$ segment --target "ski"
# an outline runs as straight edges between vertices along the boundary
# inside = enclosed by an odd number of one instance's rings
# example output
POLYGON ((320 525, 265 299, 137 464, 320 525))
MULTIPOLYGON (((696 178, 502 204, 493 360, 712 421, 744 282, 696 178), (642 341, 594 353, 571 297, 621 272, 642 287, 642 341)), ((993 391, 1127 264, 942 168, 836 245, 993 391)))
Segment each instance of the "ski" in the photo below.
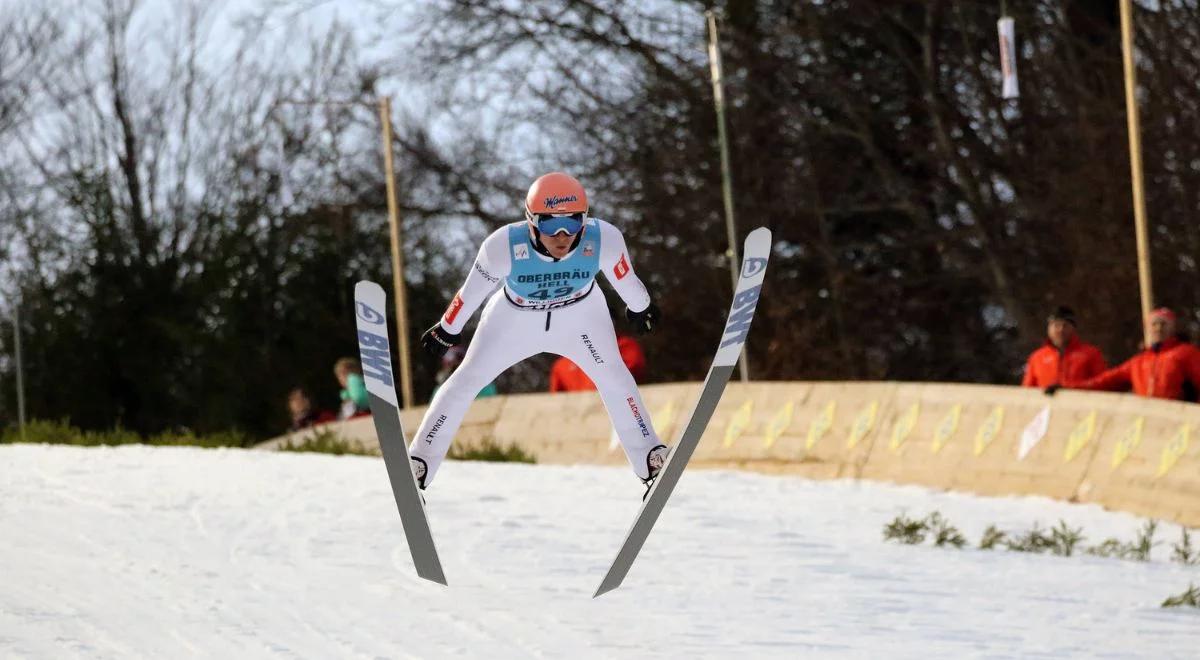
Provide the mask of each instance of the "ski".
POLYGON ((690 417, 648 493, 636 518, 608 572, 595 593, 594 598, 614 589, 621 585, 667 502, 706 428, 735 367, 746 340, 763 283, 771 247, 771 232, 764 227, 752 231, 746 238, 740 275, 722 339, 690 417))
POLYGON ((362 369, 368 392, 371 411, 384 461, 416 572, 422 578, 445 585, 446 581, 416 481, 412 474, 394 382, 386 316, 386 294, 378 284, 361 280, 355 287, 356 324, 362 369))

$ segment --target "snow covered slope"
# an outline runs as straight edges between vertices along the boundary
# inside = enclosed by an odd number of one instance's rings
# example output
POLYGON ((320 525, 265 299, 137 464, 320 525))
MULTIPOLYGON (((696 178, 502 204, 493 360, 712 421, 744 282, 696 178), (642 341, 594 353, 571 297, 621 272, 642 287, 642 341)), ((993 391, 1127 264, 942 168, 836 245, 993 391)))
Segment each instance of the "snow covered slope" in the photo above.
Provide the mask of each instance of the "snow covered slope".
MULTIPOLYGON (((419 581, 413 573, 381 460, 372 458, 184 448, 0 446, 0 658, 481 658, 802 657, 939 658, 984 657, 1198 657, 1200 612, 1159 609, 1161 600, 1200 580, 1200 568, 1168 563, 1165 544, 1150 563, 900 546, 881 541, 881 527, 902 510, 919 516, 937 508, 974 542, 990 522, 1016 529, 1064 519, 1083 528, 1093 543, 1111 534, 1130 540, 1142 521, 1131 516, 1039 499, 987 499, 904 487, 698 471, 686 475, 623 588, 597 600, 589 598, 637 510, 642 487, 627 469, 448 463, 430 494, 430 514, 451 587, 419 581)), ((1177 539, 1177 528, 1165 525, 1159 538, 1177 539)))

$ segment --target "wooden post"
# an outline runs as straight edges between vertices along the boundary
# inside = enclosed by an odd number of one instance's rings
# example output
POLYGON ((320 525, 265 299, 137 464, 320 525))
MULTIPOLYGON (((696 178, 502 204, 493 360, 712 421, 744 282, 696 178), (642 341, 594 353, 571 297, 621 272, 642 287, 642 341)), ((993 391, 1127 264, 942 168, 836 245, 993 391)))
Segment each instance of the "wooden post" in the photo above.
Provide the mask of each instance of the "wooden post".
MULTIPOLYGON (((737 242, 737 234, 732 195, 731 171, 725 121, 725 107, 723 91, 723 78, 715 16, 713 10, 707 10, 705 14, 709 33, 708 49, 714 100, 717 118, 722 180, 722 190, 727 232, 728 246, 727 254, 729 261, 732 285, 732 291, 736 293, 740 264, 737 242)), ((749 382, 749 375, 746 351, 742 351, 739 360, 740 378, 742 382, 749 382)))
POLYGON ((401 233, 393 161, 391 112, 390 97, 384 95, 379 102, 385 169, 387 202, 389 218, 392 261, 393 282, 397 328, 403 407, 411 407, 415 405, 412 387, 412 374, 410 358, 403 256, 401 248, 401 233))
POLYGON ((15 303, 13 309, 13 321, 16 377, 17 400, 19 432, 22 443, 26 441, 26 423, 22 357, 21 334, 19 315, 19 303, 15 303))
POLYGON ((1145 203, 1143 171, 1141 153, 1139 116, 1136 95, 1136 69, 1134 58, 1132 0, 1120 0, 1121 27, 1131 171, 1140 291, 1144 339, 1146 347, 1150 345, 1149 329, 1147 320, 1153 307, 1152 275, 1145 203))

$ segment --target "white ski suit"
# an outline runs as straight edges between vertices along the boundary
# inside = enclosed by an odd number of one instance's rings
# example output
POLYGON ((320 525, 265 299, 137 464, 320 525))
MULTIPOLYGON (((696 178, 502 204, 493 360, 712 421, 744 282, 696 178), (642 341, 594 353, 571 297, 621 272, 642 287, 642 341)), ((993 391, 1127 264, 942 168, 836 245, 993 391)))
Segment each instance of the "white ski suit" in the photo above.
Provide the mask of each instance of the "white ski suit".
MULTIPOLYGON (((436 393, 412 441, 409 454, 426 462, 425 486, 430 486, 467 410, 477 393, 507 368, 543 351, 567 357, 581 367, 597 388, 634 472, 642 479, 648 478, 647 453, 660 442, 633 378, 621 358, 605 298, 593 278, 600 271, 630 309, 639 313, 651 304, 647 290, 633 270, 621 231, 606 221, 589 218, 575 249, 559 261, 535 250, 526 221, 512 223, 497 230, 484 240, 469 275, 439 322, 444 331, 458 334, 478 307, 486 301, 478 327, 459 367, 436 393)), ((565 420, 546 420, 547 424, 572 424, 565 420)))

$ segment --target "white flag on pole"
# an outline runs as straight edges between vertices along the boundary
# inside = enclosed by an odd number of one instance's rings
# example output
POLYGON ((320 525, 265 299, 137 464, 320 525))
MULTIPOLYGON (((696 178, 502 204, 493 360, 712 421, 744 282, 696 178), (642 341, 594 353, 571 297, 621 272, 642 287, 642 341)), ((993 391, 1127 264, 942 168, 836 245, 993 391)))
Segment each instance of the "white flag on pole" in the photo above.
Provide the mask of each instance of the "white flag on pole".
POLYGON ((1016 52, 1015 47, 1015 34, 1014 19, 1010 17, 1002 17, 998 22, 998 26, 1000 49, 1000 59, 1002 75, 1002 97, 1006 100, 1019 98, 1016 52))

